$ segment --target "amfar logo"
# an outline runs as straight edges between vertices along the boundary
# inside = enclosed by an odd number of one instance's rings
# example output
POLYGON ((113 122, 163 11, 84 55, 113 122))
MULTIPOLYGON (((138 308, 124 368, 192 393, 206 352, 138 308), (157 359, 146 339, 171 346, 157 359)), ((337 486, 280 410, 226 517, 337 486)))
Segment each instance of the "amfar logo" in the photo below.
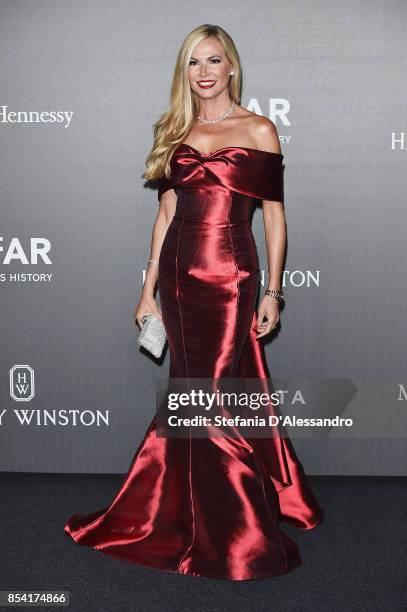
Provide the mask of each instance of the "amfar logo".
POLYGON ((64 126, 65 128, 69 127, 74 111, 7 111, 8 106, 3 104, 0 108, 0 123, 4 124, 13 123, 61 123, 65 122, 64 126))
MULTIPOLYGON (((290 126, 291 124, 287 116, 290 111, 290 103, 287 99, 283 98, 270 98, 269 101, 268 116, 275 124, 278 116, 284 126, 290 126)), ((254 112, 259 115, 263 115, 260 104, 256 98, 251 98, 246 106, 247 110, 254 112)))
MULTIPOLYGON (((53 264, 47 254, 51 249, 51 244, 49 240, 44 238, 36 238, 34 237, 30 238, 30 244, 28 257, 21 244, 20 240, 16 237, 11 239, 9 244, 5 251, 5 255, 1 262, 2 264, 6 265, 10 264, 11 261, 16 260, 25 265, 32 264, 37 264, 39 257, 45 264, 53 264)), ((0 236, 0 253, 4 253, 3 242, 3 237, 0 236)))
MULTIPOLYGON (((31 238, 30 243, 29 250, 25 251, 18 238, 12 238, 8 247, 4 249, 2 245, 3 238, 0 236, 0 254, 6 251, 3 258, 0 257, 0 263, 6 265, 10 265, 13 261, 17 261, 21 264, 26 265, 35 265, 42 262, 48 265, 53 263, 48 256, 51 246, 50 241, 44 238, 31 238)), ((0 282, 5 282, 7 281, 15 283, 26 282, 51 282, 53 275, 52 273, 36 272, 26 272, 22 273, 12 272, 0 272, 0 282)))
POLYGON ((398 132, 399 136, 397 138, 395 132, 392 132, 391 137, 391 150, 395 150, 396 148, 399 150, 407 150, 405 139, 405 132, 398 132))
POLYGON ((15 365, 9 370, 10 392, 10 396, 16 401, 29 401, 35 396, 34 371, 29 365, 15 365))

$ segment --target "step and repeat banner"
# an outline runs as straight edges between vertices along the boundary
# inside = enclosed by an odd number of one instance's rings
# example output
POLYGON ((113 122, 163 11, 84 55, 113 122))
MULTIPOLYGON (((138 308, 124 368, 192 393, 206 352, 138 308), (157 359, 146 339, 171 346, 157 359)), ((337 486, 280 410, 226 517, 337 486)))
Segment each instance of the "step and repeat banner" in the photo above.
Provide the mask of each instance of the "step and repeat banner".
MULTIPOLYGON (((407 172, 407 63, 406 43, 407 4, 398 1, 288 2, 214 2, 148 1, 0 0, 0 333, 0 471, 121 473, 126 470, 156 410, 156 390, 168 375, 169 353, 157 361, 138 346, 133 315, 144 281, 153 225, 158 211, 157 192, 141 178, 152 141, 152 125, 167 108, 175 60, 182 41, 189 32, 202 23, 220 24, 235 40, 243 68, 242 106, 275 122, 284 156, 285 208, 289 240, 282 284, 286 295, 279 330, 264 343, 274 387, 288 388, 283 400, 305 416, 311 399, 330 416, 342 416, 349 425, 329 427, 292 439, 308 474, 405 475, 407 468, 406 282, 407 172)), ((254 211, 253 226, 261 266, 262 291, 267 285, 267 262, 261 206, 254 211)))

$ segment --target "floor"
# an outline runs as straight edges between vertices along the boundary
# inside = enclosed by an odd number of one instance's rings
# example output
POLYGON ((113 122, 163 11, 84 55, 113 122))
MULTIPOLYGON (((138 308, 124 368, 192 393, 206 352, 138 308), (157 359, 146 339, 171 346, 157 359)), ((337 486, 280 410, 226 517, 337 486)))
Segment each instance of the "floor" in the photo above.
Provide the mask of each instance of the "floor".
POLYGON ((1 547, 0 590, 61 590, 70 592, 70 604, 68 608, 71 612, 184 611, 259 611, 286 612, 315 611, 378 612, 407 610, 407 582, 405 572, 407 557, 407 478, 396 477, 308 477, 326 515, 325 521, 313 531, 305 532, 284 524, 284 530, 298 543, 303 561, 301 566, 283 576, 260 580, 232 582, 169 573, 128 563, 108 556, 92 548, 77 545, 64 534, 63 526, 69 516, 77 512, 91 512, 103 507, 112 499, 124 476, 2 473, 0 477, 1 496, 0 515, 0 541, 1 547))

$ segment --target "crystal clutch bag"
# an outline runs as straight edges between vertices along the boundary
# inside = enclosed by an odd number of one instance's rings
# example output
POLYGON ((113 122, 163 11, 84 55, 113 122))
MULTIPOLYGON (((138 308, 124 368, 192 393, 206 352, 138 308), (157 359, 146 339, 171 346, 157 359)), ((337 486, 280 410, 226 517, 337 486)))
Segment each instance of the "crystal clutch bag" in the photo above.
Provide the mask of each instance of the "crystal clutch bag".
POLYGON ((166 332, 163 323, 152 314, 148 314, 142 318, 143 324, 138 339, 138 344, 142 346, 150 352, 157 358, 161 357, 166 341, 166 332))

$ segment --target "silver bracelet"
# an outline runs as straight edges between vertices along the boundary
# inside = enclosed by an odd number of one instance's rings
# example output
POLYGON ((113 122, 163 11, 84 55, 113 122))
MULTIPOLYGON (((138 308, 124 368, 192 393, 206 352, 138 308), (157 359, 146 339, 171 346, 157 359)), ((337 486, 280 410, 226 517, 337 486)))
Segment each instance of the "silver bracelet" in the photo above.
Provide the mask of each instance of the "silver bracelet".
POLYGON ((150 262, 152 262, 158 265, 159 263, 159 261, 154 259, 149 258, 151 259, 148 260, 148 264, 150 262))

